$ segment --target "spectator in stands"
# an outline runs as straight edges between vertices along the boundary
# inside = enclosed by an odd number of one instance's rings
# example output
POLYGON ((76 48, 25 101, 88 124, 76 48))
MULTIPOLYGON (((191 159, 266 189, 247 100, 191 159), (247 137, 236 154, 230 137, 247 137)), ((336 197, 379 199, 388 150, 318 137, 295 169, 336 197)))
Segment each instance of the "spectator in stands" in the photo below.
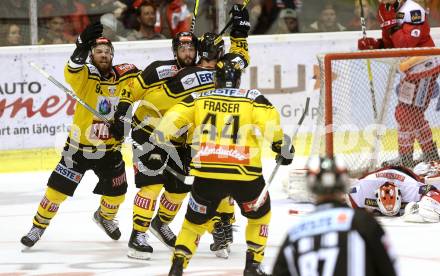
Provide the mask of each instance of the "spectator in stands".
POLYGON ((72 43, 75 41, 69 40, 69 37, 65 36, 64 32, 65 26, 65 21, 63 17, 59 16, 56 16, 49 18, 43 23, 43 27, 39 29, 39 39, 38 44, 61 44, 72 43))
MULTIPOLYGON (((22 38, 22 44, 29 44, 29 0, 0 0, 0 24, 14 24, 19 27, 22 38)), ((0 40, 5 40, 4 35, 0 40)))
POLYGON ((127 10, 127 5, 123 1, 105 0, 89 0, 84 2, 89 18, 91 22, 98 21, 103 14, 109 13, 113 13, 117 19, 121 19, 123 15, 127 10))
MULTIPOLYGON (((362 2, 365 20, 366 20, 366 24, 367 30, 375 30, 380 28, 380 27, 377 20, 373 10, 370 7, 370 3, 366 0, 362 1, 362 2)), ((358 0, 354 1, 354 16, 349 22, 347 25, 347 29, 351 31, 357 31, 361 30, 361 19, 360 21, 361 11, 360 4, 358 0)))
POLYGON ((110 39, 112 42, 119 41, 127 41, 127 38, 123 37, 120 33, 123 28, 122 24, 118 21, 113 13, 108 13, 106 14, 105 14, 100 17, 100 21, 103 26, 103 36, 110 39))
POLYGON ((277 19, 281 10, 287 8, 294 9, 295 11, 296 7, 295 4, 296 0, 263 0, 261 4, 261 13, 259 17, 256 25, 252 33, 255 34, 264 34, 268 32, 271 27, 277 19))
POLYGON ((323 7, 320 13, 318 20, 317 20, 311 24, 310 25, 308 31, 311 32, 328 32, 345 31, 347 27, 345 27, 337 21, 337 14, 336 12, 337 10, 334 5, 330 2, 329 2, 322 6, 323 7))
POLYGON ((137 31, 135 30, 131 31, 127 36, 127 40, 140 40, 163 39, 167 38, 155 30, 155 26, 157 19, 157 7, 153 0, 147 0, 142 2, 140 6, 136 9, 137 13, 137 19, 139 23, 139 27, 137 31))
POLYGON ((429 4, 429 15, 430 23, 431 27, 439 27, 440 25, 440 0, 431 0, 429 4))
POLYGON ((56 16, 60 16, 64 17, 65 21, 64 35, 69 38, 68 41, 74 41, 78 36, 85 28, 90 23, 85 6, 80 2, 76 0, 44 0, 45 4, 43 4, 40 11, 40 15, 44 15, 45 16, 50 15, 50 17, 56 16))
POLYGON ((6 24, 1 26, 0 34, 2 39, 4 38, 4 40, 1 40, 1 46, 17 46, 22 45, 23 41, 23 37, 22 32, 19 25, 15 24, 6 24))
POLYGON ((267 34, 282 34, 295 33, 299 32, 299 29, 296 10, 288 8, 281 10, 278 17, 275 21, 272 26, 268 31, 267 34))

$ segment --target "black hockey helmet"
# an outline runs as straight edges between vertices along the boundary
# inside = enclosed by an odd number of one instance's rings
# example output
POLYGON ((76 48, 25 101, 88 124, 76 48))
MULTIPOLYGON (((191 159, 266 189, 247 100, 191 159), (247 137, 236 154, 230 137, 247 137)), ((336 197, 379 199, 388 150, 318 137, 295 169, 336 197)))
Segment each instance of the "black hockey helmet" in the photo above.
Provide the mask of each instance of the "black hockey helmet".
POLYGON ((187 44, 192 44, 196 50, 197 48, 198 40, 196 36, 191 32, 180 32, 176 34, 172 41, 172 50, 175 57, 177 56, 177 50, 180 45, 187 44))
POLYGON ((208 32, 204 34, 199 38, 198 51, 200 58, 203 58, 208 60, 219 59, 223 56, 224 52, 224 42, 222 36, 216 34, 214 33, 208 32))
POLYGON ((110 39, 105 37, 99 37, 93 42, 91 46, 91 50, 93 51, 93 49, 99 45, 108 45, 111 49, 112 57, 114 54, 114 48, 110 39))
POLYGON ((341 159, 324 157, 324 158, 315 157, 310 159, 308 164, 307 171, 307 187, 313 194, 318 195, 325 195, 332 194, 340 192, 345 193, 349 183, 347 171, 341 159))
POLYGON ((215 67, 216 72, 215 73, 215 84, 216 88, 238 88, 240 85, 241 73, 241 69, 238 63, 236 63, 227 59, 223 59, 218 62, 215 67))

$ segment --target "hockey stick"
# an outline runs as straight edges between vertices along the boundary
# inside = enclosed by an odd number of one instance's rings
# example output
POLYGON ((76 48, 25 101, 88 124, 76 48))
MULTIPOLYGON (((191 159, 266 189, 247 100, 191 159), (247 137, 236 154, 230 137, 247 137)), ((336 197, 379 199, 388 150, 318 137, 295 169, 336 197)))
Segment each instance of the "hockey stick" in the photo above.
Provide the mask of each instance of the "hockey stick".
MULTIPOLYGON (((367 64, 367 70, 369 82, 370 91, 372 100, 374 119, 377 120, 377 107, 376 103, 374 85, 373 81, 373 77, 371 67, 371 61, 372 60, 368 59, 366 60, 367 64)), ((366 28, 366 22, 364 13, 362 0, 359 0, 360 8, 360 15, 361 27, 364 40, 366 37, 367 39, 366 28)))
MULTIPOLYGON (((80 98, 72 91, 66 87, 52 76, 43 69, 33 62, 30 62, 29 64, 55 85, 62 90, 85 108, 95 116, 99 118, 101 120, 108 125, 110 125, 110 121, 99 113, 89 105, 80 98)), ((127 141, 131 142, 134 146, 142 151, 143 151, 143 146, 138 143, 132 139, 128 137, 127 136, 127 141)), ((125 117, 121 116, 120 119, 125 122, 127 122, 131 124, 131 120, 125 117)))
POLYGON ((195 32, 194 31, 196 20, 197 15, 199 6, 199 0, 195 0, 195 6, 194 4, 193 14, 190 30, 191 33, 195 32))
MULTIPOLYGON (((259 208, 262 203, 262 201, 266 198, 266 194, 268 190, 268 189, 272 182, 281 164, 281 160, 279 159, 276 164, 276 165, 264 187, 257 199, 255 203, 251 208, 255 211, 259 208)), ((310 97, 307 97, 304 110, 298 122, 297 128, 296 128, 291 137, 292 143, 296 136, 308 112, 309 107, 310 97)))
MULTIPOLYGON (((233 22, 233 18, 231 17, 225 26, 220 32, 219 35, 222 36, 227 29, 231 26, 233 22)), ((249 2, 251 1, 249 0, 243 0, 243 5, 242 10, 244 10, 249 2)))

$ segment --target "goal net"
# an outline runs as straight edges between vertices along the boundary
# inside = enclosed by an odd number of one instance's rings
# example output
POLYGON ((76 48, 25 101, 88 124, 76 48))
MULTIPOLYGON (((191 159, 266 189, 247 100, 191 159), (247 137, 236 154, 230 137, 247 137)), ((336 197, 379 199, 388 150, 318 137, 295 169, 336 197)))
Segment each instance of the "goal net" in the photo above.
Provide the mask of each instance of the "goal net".
MULTIPOLYGON (((356 177, 387 164, 397 164, 413 167, 418 160, 439 160, 437 147, 440 136, 440 98, 439 94, 440 48, 420 48, 416 49, 394 49, 322 54, 318 56, 321 84, 317 124, 314 131, 311 155, 332 156, 337 155, 343 159, 351 176, 356 177)), ((297 169, 291 169, 284 187, 290 198, 297 202, 306 201, 310 196, 305 188, 305 172, 297 169)))
POLYGON ((315 132, 312 153, 329 156, 336 155, 343 157, 350 172, 355 175, 375 169, 385 164, 399 164, 412 167, 417 159, 438 159, 437 142, 440 138, 440 103, 439 99, 440 49, 432 48, 400 49, 363 51, 349 53, 332 53, 318 56, 321 82, 318 125, 315 132))

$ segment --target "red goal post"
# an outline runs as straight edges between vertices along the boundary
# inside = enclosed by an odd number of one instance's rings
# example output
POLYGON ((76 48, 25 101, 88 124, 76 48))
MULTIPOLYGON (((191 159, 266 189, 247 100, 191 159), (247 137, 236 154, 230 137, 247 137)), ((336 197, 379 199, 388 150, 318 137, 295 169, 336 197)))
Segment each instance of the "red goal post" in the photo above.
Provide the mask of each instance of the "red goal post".
POLYGON ((421 158, 427 155, 426 150, 433 148, 426 145, 430 131, 434 142, 440 139, 440 108, 438 78, 440 71, 440 48, 410 48, 406 49, 391 49, 324 54, 318 56, 321 83, 318 120, 312 147, 312 154, 318 154, 330 156, 337 154, 343 156, 348 167, 353 172, 362 172, 379 167, 381 163, 408 153, 413 148, 414 159, 421 158))

